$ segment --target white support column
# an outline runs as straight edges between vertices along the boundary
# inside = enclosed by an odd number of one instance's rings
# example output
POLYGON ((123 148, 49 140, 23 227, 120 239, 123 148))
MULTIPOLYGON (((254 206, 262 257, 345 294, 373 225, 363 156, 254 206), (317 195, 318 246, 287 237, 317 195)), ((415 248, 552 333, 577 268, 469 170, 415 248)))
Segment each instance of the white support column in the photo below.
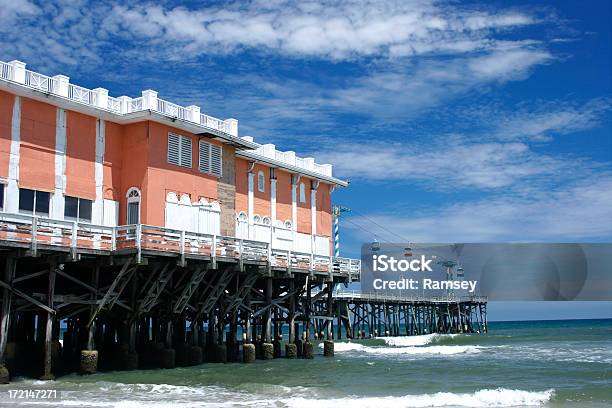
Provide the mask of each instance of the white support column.
POLYGON ((13 60, 8 63, 12 66, 12 73, 11 80, 22 84, 25 84, 26 74, 26 64, 23 62, 17 60, 13 60))
POLYGON ((248 173, 248 215, 247 213, 248 219, 248 235, 249 239, 253 239, 254 235, 254 174, 252 168, 248 173))
POLYGON ((238 135, 238 120, 231 118, 224 121, 226 125, 227 131, 230 135, 237 137, 238 135))
POLYGON ((185 108, 189 111, 189 120, 192 122, 200 124, 200 120, 201 108, 198 106, 192 105, 185 108))
POLYGON ((56 88, 52 90, 56 94, 67 98, 69 95, 69 77, 68 77, 64 75, 57 75, 53 76, 54 81, 55 79, 56 88))
POLYGON ((15 96, 12 115, 11 130, 11 139, 9 159, 8 179, 6 195, 5 211, 11 213, 17 213, 18 211, 19 190, 18 186, 19 176, 20 146, 20 129, 21 107, 21 96, 15 96))
POLYGON ((104 88, 98 88, 93 89, 93 90, 97 95, 97 107, 104 109, 108 109, 108 90, 104 88))
POLYGON ((143 105, 143 110, 157 110, 157 106, 158 92, 153 90, 144 90, 146 91, 142 91, 143 105))
POLYGON ((275 169, 271 169, 270 188, 270 201, 271 205, 270 218, 270 242, 271 248, 274 243, 274 231, 276 223, 277 213, 276 193, 277 185, 277 180, 275 174, 275 169))
POLYGON ((55 182, 54 191, 51 197, 50 210, 49 218, 60 220, 64 220, 65 199, 64 195, 66 186, 66 177, 65 173, 66 163, 66 147, 67 143, 66 134, 66 110, 57 107, 56 114, 56 132, 55 155, 55 182))
MULTIPOLYGON (((294 232, 297 231, 297 192, 300 176, 293 174, 291 179, 292 197, 292 228, 294 232)), ((294 237, 294 243, 295 241, 295 235, 294 237)))
POLYGON ((277 217, 277 201, 276 197, 277 183, 277 179, 273 177, 270 181, 270 189, 271 211, 271 222, 273 226, 276 221, 277 217))
POLYGON ((104 221, 104 208, 103 185, 103 163, 105 151, 105 121, 99 118, 96 123, 96 135, 95 158, 95 189, 96 197, 92 207, 92 223, 95 224, 102 225, 104 221))
POLYGON ((316 239, 315 237, 317 232, 317 228, 316 221, 317 221, 316 214, 316 195, 319 184, 319 182, 314 179, 311 183, 311 253, 316 255, 316 239))
POLYGON ((319 181, 312 181, 311 184, 311 233, 313 236, 317 234, 317 226, 316 221, 317 223, 316 210, 316 198, 317 190, 319 186, 319 181))
POLYGON ((121 96, 117 98, 120 102, 120 113, 122 114, 126 114, 131 112, 131 102, 132 98, 127 96, 121 96))

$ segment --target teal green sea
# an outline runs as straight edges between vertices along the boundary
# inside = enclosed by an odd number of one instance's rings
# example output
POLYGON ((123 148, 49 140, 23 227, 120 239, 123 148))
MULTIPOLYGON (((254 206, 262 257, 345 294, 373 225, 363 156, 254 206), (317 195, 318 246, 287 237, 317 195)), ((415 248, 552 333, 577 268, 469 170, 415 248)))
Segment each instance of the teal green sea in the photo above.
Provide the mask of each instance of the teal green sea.
POLYGON ((523 322, 491 323, 489 335, 433 335, 388 338, 336 343, 336 355, 332 358, 324 358, 320 347, 315 360, 288 360, 258 361, 254 364, 205 364, 196 367, 167 370, 146 370, 127 372, 107 372, 85 377, 69 375, 52 382, 18 379, 8 386, 0 386, 0 406, 180 407, 250 406, 263 407, 356 407, 517 406, 581 406, 612 407, 612 320, 523 322), (8 400, 8 389, 57 389, 62 399, 51 401, 24 401, 8 400))

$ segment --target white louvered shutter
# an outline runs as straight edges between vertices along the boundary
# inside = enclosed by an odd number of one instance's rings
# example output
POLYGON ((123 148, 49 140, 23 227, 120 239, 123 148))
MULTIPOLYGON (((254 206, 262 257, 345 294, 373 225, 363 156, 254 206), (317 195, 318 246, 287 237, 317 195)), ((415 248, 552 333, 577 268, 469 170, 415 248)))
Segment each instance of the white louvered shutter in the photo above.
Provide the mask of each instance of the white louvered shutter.
POLYGON ((222 150, 221 146, 211 145, 211 174, 221 177, 222 173, 222 150))
POLYGON ((168 136, 168 163, 176 165, 180 165, 180 140, 178 135, 170 134, 168 136))
POLYGON ((199 146, 199 169, 201 172, 210 173, 210 147, 211 145, 205 142, 200 141, 199 146))
POLYGON ((187 137, 181 136, 180 139, 180 165, 184 167, 191 168, 192 164, 192 143, 191 139, 187 137))
POLYGON ((220 177, 222 174, 222 147, 201 141, 200 140, 199 149, 200 150, 199 157, 199 171, 220 177))

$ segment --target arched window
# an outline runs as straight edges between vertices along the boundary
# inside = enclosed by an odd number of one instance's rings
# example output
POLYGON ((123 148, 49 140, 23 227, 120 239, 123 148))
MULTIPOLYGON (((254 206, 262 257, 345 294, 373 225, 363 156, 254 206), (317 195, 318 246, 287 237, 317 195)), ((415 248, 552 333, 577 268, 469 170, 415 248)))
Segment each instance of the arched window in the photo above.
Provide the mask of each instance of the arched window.
POLYGON ((258 174, 258 190, 261 192, 265 192, 265 176, 263 171, 259 171, 258 174))
POLYGON ((300 183, 299 188, 299 200, 301 203, 305 203, 306 201, 306 194, 305 187, 304 183, 300 183))
POLYGON ((127 201, 127 225, 140 224, 140 207, 141 195, 139 189, 135 187, 131 187, 128 191, 126 195, 127 201))
POLYGON ((253 220, 254 223, 257 224, 261 223, 261 217, 258 215, 254 215, 253 220))
POLYGON ((290 220, 286 220, 284 223, 284 227, 287 229, 291 229, 292 227, 292 222, 290 220))
POLYGON ((247 220, 247 214, 245 212, 241 211, 238 215, 238 221, 242 222, 246 222, 247 220))
POLYGON ((268 226, 271 224, 271 219, 268 217, 266 216, 262 218, 262 224, 268 226))

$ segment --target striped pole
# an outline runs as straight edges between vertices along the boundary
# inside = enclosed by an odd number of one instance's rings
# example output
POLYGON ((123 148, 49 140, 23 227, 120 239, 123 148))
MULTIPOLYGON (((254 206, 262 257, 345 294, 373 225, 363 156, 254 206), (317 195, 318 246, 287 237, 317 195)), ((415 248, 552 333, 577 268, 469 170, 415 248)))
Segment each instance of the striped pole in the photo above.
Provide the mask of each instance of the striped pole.
POLYGON ((334 253, 335 258, 340 256, 339 247, 340 244, 339 239, 339 211, 335 211, 334 224, 334 249, 335 255, 334 253))

